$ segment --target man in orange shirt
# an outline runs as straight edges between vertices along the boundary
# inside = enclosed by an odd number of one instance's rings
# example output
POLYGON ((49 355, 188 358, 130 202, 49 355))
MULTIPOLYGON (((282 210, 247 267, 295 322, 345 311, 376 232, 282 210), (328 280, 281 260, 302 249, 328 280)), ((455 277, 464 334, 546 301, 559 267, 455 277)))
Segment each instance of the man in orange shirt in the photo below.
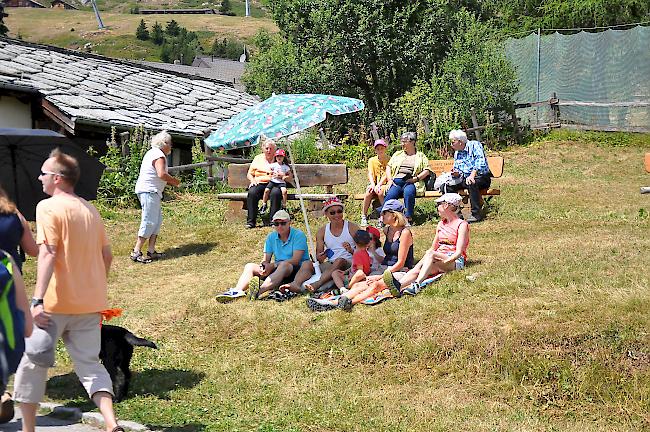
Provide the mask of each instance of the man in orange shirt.
POLYGON ((101 311, 107 309, 107 276, 112 260, 112 255, 102 220, 97 210, 88 202, 74 193, 74 187, 80 175, 78 162, 72 157, 55 149, 43 164, 39 178, 43 186, 43 191, 51 197, 41 201, 36 208, 38 255, 36 286, 31 304, 31 312, 36 326, 32 335, 27 341, 27 347, 17 371, 14 386, 15 398, 21 405, 24 432, 34 432, 37 407, 44 395, 48 368, 53 366, 54 350, 57 339, 62 338, 75 366, 75 371, 88 394, 103 415, 107 432, 125 431, 116 422, 112 403, 113 389, 110 377, 99 359, 101 340, 100 325, 101 311), (30 352, 30 343, 35 345, 42 344, 39 352, 30 352))

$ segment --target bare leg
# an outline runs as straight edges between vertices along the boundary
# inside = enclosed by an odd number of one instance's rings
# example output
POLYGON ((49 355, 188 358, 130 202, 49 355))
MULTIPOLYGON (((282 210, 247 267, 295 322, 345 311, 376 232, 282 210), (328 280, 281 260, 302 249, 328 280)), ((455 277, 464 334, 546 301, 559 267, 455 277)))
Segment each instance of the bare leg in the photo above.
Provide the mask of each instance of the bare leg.
POLYGON ((323 271, 319 280, 312 283, 307 289, 312 292, 316 291, 323 285, 328 282, 332 279, 332 272, 339 269, 344 269, 349 265, 348 261, 342 258, 337 258, 327 270, 323 271))
POLYGON ((344 287, 344 283, 345 273, 343 270, 336 270, 332 272, 332 279, 337 287, 340 289, 344 287))
POLYGON ((117 425, 117 422, 114 413, 113 406, 112 397, 109 393, 100 391, 93 394, 92 399, 93 401, 99 409, 104 419, 106 430, 108 432, 112 431, 117 425))
POLYGON ((362 214, 363 216, 367 216, 370 205, 374 197, 378 195, 373 192, 366 192, 363 202, 363 207, 362 214))
POLYGON ((383 205, 385 197, 385 193, 384 191, 380 189, 380 191, 377 195, 379 202, 383 205))
POLYGON ((348 287, 351 288, 356 284, 358 283, 366 280, 366 274, 361 270, 357 270, 353 276, 350 279, 348 287))
POLYGON ((282 196, 283 208, 286 208, 287 204, 288 195, 286 187, 281 187, 282 196))
POLYGON ((268 202, 270 195, 270 189, 266 188, 264 191, 262 202, 264 204, 266 204, 268 202))
POLYGON ((39 404, 35 403, 20 403, 20 408, 22 416, 22 428, 23 432, 35 432, 36 415, 39 404))
POLYGON ((285 262, 280 262, 277 267, 277 269, 268 276, 260 286, 259 294, 277 289, 285 278, 290 275, 293 269, 292 264, 285 262))
POLYGON ((143 246, 147 239, 143 237, 138 236, 133 250, 136 252, 141 252, 141 250, 143 246))
POLYGON ((246 264, 242 273, 237 283, 236 288, 239 291, 243 291, 247 290, 249 283, 254 276, 261 276, 260 265, 256 263, 249 263, 246 264))
MULTIPOLYGON (((425 255, 418 264, 420 267, 417 278, 414 280, 419 283, 431 275, 434 271, 434 264, 442 264, 441 260, 442 261, 446 259, 447 255, 436 251, 428 250, 425 255)), ((439 270, 439 266, 436 266, 435 270, 439 270)), ((453 270, 454 265, 450 270, 453 270)), ((449 266, 445 266, 446 269, 449 266)))
POLYGON ((370 297, 387 288, 386 287, 382 280, 381 283, 377 282, 368 284, 356 284, 359 288, 359 292, 352 298, 352 303, 357 304, 370 297))
POLYGON ((314 274, 314 270, 313 263, 309 260, 302 263, 300 268, 294 279, 294 281, 290 283, 282 285, 279 288, 282 290, 288 290, 292 292, 299 293, 303 292, 302 291, 301 285, 307 280, 314 274))
POLYGON ((156 234, 152 234, 149 239, 148 246, 148 252, 153 253, 155 250, 155 246, 157 239, 158 235, 156 234))

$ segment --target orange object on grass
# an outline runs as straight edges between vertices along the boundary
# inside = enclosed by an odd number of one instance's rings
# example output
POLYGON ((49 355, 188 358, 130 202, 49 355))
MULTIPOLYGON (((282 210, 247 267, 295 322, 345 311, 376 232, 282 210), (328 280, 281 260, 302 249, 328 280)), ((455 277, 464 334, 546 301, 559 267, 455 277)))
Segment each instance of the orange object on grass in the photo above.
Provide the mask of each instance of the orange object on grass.
POLYGON ((119 308, 112 308, 114 309, 109 309, 102 311, 101 310, 102 320, 104 321, 108 321, 114 318, 121 316, 123 310, 119 308))

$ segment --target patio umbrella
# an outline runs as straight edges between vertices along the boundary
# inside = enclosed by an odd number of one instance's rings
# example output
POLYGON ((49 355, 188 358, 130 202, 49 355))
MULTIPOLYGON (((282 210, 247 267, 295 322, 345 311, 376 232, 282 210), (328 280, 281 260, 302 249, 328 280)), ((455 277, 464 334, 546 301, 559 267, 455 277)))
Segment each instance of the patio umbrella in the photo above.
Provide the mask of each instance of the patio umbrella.
MULTIPOLYGON (((230 149, 248 147, 258 144, 262 135, 275 140, 294 134, 314 126, 325 120, 328 114, 333 115, 340 115, 359 111, 364 108, 364 103, 360 99, 319 94, 283 94, 273 96, 245 111, 236 115, 222 125, 205 140, 206 145, 214 149, 230 149)), ((306 211, 302 197, 299 179, 295 169, 291 146, 287 145, 294 177, 306 228, 311 253, 315 256, 315 250, 306 211)), ((315 260, 316 274, 320 274, 318 264, 315 260)))
POLYGON ((65 153, 75 157, 79 161, 81 176, 75 188, 75 193, 89 201, 96 198, 99 181, 104 169, 104 165, 88 154, 65 136, 50 130, 26 129, 0 129, 0 184, 7 193, 10 199, 15 202, 20 212, 29 220, 35 220, 35 211, 37 203, 48 196, 42 190, 42 185, 38 179, 43 162, 48 158, 50 152, 58 147, 65 153))

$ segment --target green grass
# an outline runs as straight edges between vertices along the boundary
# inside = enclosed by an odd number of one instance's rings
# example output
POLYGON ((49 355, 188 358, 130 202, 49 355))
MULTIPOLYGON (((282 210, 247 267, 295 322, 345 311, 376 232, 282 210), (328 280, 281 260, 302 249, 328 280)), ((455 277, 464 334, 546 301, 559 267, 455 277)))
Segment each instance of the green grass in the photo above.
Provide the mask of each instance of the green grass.
MULTIPOLYGON (((650 200, 638 190, 650 182, 642 166, 642 154, 650 150, 649 135, 617 136, 572 134, 560 133, 502 153, 506 159, 504 176, 494 182, 503 194, 490 202, 488 220, 471 227, 468 269, 448 275, 417 297, 389 301, 374 307, 357 306, 350 314, 339 311, 319 314, 310 313, 301 298, 283 304, 245 301, 224 305, 214 302, 213 294, 234 284, 243 264, 260 260, 263 240, 269 229, 243 230, 243 220, 227 216, 226 205, 210 195, 179 194, 164 204, 164 222, 159 245, 170 258, 143 267, 128 260, 139 219, 139 211, 101 208, 116 255, 109 283, 111 304, 126 311, 116 322, 159 343, 159 351, 137 348, 132 365, 135 372, 130 398, 117 405, 118 416, 170 431, 428 431, 458 430, 499 431, 636 431, 650 428, 650 341, 648 337, 650 298, 650 200)), ((48 396, 71 405, 89 406, 64 354, 52 374, 48 396)), ((413 228, 417 255, 421 255, 433 239, 436 219, 431 203, 418 202, 418 226, 413 228)), ((353 169, 349 185, 337 190, 359 191, 364 186, 364 172, 353 169)), ((347 213, 358 222, 359 203, 348 202, 347 213)), ((34 262, 25 266, 29 285, 34 285, 34 262)), ((322 223, 322 219, 312 219, 312 228, 322 223)))

